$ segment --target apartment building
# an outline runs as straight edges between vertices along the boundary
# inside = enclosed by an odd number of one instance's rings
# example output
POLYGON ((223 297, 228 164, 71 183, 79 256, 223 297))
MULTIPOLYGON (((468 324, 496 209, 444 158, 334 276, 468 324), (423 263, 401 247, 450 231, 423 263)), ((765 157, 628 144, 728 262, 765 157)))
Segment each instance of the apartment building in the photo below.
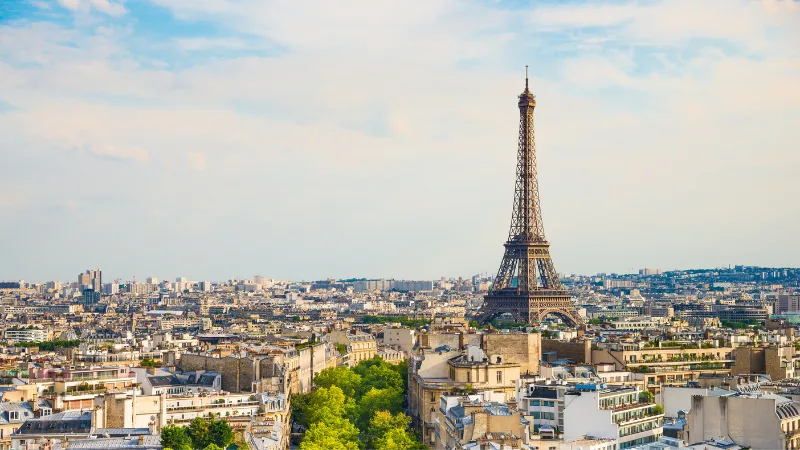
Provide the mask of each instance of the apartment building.
POLYGON ((5 401, 0 403, 0 450, 9 450, 11 447, 11 435, 19 429, 26 420, 33 418, 35 414, 32 405, 27 402, 19 402, 5 401))
POLYGON ((747 374, 766 374, 774 381, 797 377, 800 373, 800 353, 793 346, 777 345, 757 347, 746 346, 735 348, 736 362, 732 368, 732 375, 747 374))
POLYGON ((289 412, 286 394, 237 394, 225 393, 169 395, 163 393, 159 395, 106 395, 103 399, 101 412, 105 426, 123 428, 149 428, 157 431, 169 424, 186 425, 197 417, 207 417, 211 414, 224 418, 235 427, 244 427, 253 419, 257 418, 262 422, 274 422, 283 423, 288 420, 289 412))
POLYGON ((601 384, 575 384, 575 389, 564 392, 563 409, 564 422, 563 437, 566 443, 590 437, 615 440, 619 450, 657 441, 663 433, 663 414, 655 403, 641 401, 639 389, 633 386, 611 387, 601 384))
POLYGON ((411 353, 415 342, 415 330, 402 327, 388 327, 383 329, 383 345, 387 347, 395 348, 409 354, 411 353))
POLYGON ((348 364, 351 367, 358 365, 362 361, 370 359, 376 355, 377 351, 377 344, 373 336, 369 334, 352 330, 338 330, 330 333, 330 338, 333 343, 347 346, 347 352, 349 357, 348 364))
POLYGON ((431 447, 436 446, 436 433, 440 396, 449 393, 476 390, 489 390, 513 397, 516 390, 516 384, 523 373, 538 370, 541 357, 540 335, 521 333, 423 333, 418 336, 418 346, 409 361, 409 412, 414 426, 421 432, 422 442, 431 447))
POLYGON ((4 332, 4 337, 6 341, 10 343, 25 342, 43 342, 52 340, 52 334, 50 330, 44 328, 32 327, 18 327, 14 326, 6 329, 4 332))
POLYGON ((687 415, 685 438, 687 443, 695 443, 726 436, 738 444, 756 449, 785 449, 790 450, 800 448, 800 403, 777 395, 738 394, 729 396, 696 395, 691 398, 691 409, 687 415))
POLYGON ((29 382, 37 387, 38 395, 51 401, 55 410, 64 411, 89 409, 93 407, 95 398, 108 392, 121 393, 130 393, 135 390, 136 376, 129 367, 124 366, 68 366, 60 368, 45 368, 37 367, 29 369, 30 377, 29 382))
POLYGON ((663 385, 676 384, 683 384, 687 381, 695 379, 705 374, 728 374, 734 362, 734 352, 732 347, 717 347, 697 348, 697 345, 680 347, 681 346, 664 347, 658 346, 641 348, 634 344, 615 344, 607 347, 592 350, 592 362, 596 364, 613 364, 616 370, 626 370, 632 372, 634 380, 642 382, 647 389, 657 393, 663 385))
POLYGON ((479 448, 496 447, 510 450, 523 448, 529 443, 528 434, 528 421, 515 409, 505 403, 504 395, 485 390, 477 395, 443 395, 440 400, 439 417, 439 426, 435 430, 435 450, 464 450, 473 447, 473 443, 480 443, 479 448))

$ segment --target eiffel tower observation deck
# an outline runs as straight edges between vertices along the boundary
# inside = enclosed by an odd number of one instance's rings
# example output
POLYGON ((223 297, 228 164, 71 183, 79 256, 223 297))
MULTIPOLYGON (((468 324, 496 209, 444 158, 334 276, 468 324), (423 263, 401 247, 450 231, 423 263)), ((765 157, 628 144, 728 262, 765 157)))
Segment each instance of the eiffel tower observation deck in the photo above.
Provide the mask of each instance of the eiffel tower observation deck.
POLYGON ((510 229, 504 255, 498 273, 479 313, 479 320, 485 323, 505 313, 510 314, 516 322, 539 323, 548 315, 555 315, 571 326, 581 326, 584 322, 572 304, 570 295, 558 278, 549 250, 550 245, 545 236, 540 206, 534 133, 534 109, 536 105, 536 98, 529 90, 526 65, 525 91, 519 96, 518 106, 520 113, 519 134, 514 202, 510 229))

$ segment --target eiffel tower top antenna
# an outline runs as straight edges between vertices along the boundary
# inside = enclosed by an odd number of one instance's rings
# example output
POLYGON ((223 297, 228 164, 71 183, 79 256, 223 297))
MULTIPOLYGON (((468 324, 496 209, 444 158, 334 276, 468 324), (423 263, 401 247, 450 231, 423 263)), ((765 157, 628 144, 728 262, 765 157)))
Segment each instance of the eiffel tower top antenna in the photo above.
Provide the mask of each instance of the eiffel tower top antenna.
POLYGON ((527 91, 529 86, 528 83, 528 65, 525 66, 525 71, 526 87, 526 91, 527 91))

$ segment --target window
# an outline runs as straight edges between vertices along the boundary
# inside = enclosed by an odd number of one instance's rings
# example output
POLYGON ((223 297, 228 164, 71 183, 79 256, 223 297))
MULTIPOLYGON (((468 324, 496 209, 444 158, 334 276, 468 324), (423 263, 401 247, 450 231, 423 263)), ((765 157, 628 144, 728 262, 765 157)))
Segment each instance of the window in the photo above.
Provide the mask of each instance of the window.
POLYGON ((471 378, 471 372, 467 372, 467 382, 471 382, 472 381, 471 378))
POLYGON ((19 411, 9 411, 9 419, 12 420, 19 420, 19 411))
POLYGON ((435 402, 435 392, 431 391, 430 394, 430 402, 435 402))
POLYGON ((540 401, 538 400, 534 400, 532 404, 534 405, 532 406, 540 406, 540 401))
POLYGON ((497 381, 498 382, 502 382, 502 371, 497 371, 496 375, 497 381))

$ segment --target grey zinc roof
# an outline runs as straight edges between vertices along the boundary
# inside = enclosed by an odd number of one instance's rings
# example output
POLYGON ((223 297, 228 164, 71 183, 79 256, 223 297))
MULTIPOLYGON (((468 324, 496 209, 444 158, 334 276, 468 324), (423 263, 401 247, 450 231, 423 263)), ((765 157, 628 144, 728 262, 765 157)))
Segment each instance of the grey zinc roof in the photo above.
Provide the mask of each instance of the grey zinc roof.
POLYGON ((93 434, 102 437, 107 435, 110 437, 123 437, 145 435, 151 435, 152 433, 149 428, 96 428, 93 434))
POLYGON ((29 419, 34 418, 34 413, 30 404, 26 402, 2 402, 0 405, 0 424, 18 423, 22 423, 29 419), (12 419, 10 413, 14 411, 18 412, 18 418, 12 419))
POLYGON ((161 376, 160 375, 147 377, 150 383, 153 387, 176 386, 182 385, 185 383, 176 377, 171 375, 167 376, 161 376))
POLYGON ((27 419, 24 423, 14 434, 42 435, 40 434, 89 433, 91 429, 92 413, 88 411, 84 412, 78 411, 66 411, 55 414, 27 419))
POLYGON ((162 448, 159 435, 148 435, 146 436, 141 436, 143 441, 141 445, 139 443, 139 437, 109 438, 101 438, 74 440, 69 443, 67 450, 90 449, 129 448, 156 450, 161 450, 162 448))

